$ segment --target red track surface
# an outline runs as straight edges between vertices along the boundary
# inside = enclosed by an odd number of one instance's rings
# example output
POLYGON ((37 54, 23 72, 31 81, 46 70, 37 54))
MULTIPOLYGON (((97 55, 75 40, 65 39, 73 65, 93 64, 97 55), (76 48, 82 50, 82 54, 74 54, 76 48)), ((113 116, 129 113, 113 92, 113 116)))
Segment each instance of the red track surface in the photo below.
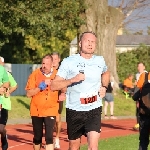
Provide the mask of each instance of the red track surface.
MULTIPOLYGON (((30 124, 26 124, 28 125, 8 125, 7 127, 7 131, 9 143, 9 150, 33 150, 32 143, 33 134, 32 131, 32 125, 30 124)), ((135 121, 134 119, 130 119, 126 120, 124 119, 122 120, 102 120, 102 131, 100 139, 108 138, 112 137, 123 136, 131 134, 136 134, 139 132, 133 130, 132 128, 135 123, 135 121)), ((68 144, 66 130, 66 123, 62 123, 62 131, 60 136, 60 140, 61 150, 65 150, 68 148, 68 144)), ((84 137, 82 137, 82 144, 85 144, 86 142, 86 138, 84 137)), ((43 139, 43 146, 45 142, 44 136, 43 139)))

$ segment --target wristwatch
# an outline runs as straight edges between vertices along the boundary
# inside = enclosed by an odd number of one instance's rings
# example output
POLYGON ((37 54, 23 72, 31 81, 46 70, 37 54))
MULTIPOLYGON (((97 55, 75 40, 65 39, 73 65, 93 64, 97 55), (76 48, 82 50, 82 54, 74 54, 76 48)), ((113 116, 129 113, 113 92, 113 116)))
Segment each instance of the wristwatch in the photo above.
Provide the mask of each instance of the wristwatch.
POLYGON ((101 86, 107 89, 106 90, 109 88, 106 86, 101 86))

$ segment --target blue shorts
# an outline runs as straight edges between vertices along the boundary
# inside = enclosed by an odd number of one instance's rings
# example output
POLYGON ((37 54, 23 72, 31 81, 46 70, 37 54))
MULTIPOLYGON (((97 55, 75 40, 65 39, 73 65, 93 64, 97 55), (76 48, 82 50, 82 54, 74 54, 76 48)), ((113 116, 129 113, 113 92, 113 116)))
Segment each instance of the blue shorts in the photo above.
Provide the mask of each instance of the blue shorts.
POLYGON ((103 97, 104 101, 110 102, 114 101, 114 98, 112 93, 106 93, 106 94, 104 98, 103 97))

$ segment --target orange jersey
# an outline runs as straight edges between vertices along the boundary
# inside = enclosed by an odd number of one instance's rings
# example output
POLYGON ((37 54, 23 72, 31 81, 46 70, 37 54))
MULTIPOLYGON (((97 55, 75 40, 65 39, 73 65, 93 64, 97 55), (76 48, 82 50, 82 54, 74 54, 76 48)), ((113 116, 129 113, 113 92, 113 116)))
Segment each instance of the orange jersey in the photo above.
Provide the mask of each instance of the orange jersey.
MULTIPOLYGON (((58 114, 58 105, 59 107, 58 98, 58 91, 52 91, 50 90, 50 86, 47 86, 47 88, 45 90, 41 91, 32 97, 30 105, 30 115, 33 116, 43 117, 50 116, 57 116, 58 114)), ((55 78, 57 71, 58 70, 53 70, 53 72, 51 76, 49 77, 44 76, 40 69, 36 69, 29 77, 25 90, 28 90, 38 88, 38 87, 41 82, 50 79, 48 80, 53 80, 55 78)))
MULTIPOLYGON (((140 77, 137 83, 137 87, 141 89, 145 81, 145 72, 143 72, 140 76, 140 77)), ((150 79, 150 74, 149 72, 148 79, 149 81, 150 79)))
POLYGON ((124 80, 124 84, 123 85, 129 88, 133 88, 133 84, 132 80, 129 80, 128 78, 124 80))

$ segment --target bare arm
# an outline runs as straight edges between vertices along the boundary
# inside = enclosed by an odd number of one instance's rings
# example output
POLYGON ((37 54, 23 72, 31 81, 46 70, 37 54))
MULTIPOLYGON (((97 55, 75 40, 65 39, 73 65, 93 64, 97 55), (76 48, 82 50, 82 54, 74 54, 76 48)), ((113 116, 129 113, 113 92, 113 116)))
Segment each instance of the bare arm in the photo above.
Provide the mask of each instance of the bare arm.
POLYGON ((10 94, 16 90, 17 88, 17 84, 15 87, 11 87, 9 88, 9 92, 10 94))
POLYGON ((54 80, 52 80, 51 85, 51 90, 55 91, 56 90, 64 90, 65 92, 65 88, 74 83, 82 81, 85 79, 85 75, 81 73, 78 74, 74 77, 70 79, 65 80, 65 79, 59 76, 56 76, 54 80))
POLYGON ((110 81, 110 73, 111 72, 107 71, 103 73, 102 75, 102 79, 101 83, 102 81, 102 86, 104 86, 108 87, 108 85, 110 81))
POLYGON ((4 94, 7 90, 9 87, 9 82, 5 82, 5 84, 4 82, 2 86, 1 84, 0 91, 0 95, 4 94))
POLYGON ((37 88, 33 89, 27 90, 27 94, 26 92, 27 97, 31 97, 35 95, 39 92, 40 92, 40 88, 37 88))
POLYGON ((71 79, 66 80, 63 78, 58 76, 57 75, 53 81, 52 79, 51 86, 51 90, 55 91, 56 90, 62 90, 63 92, 63 88, 64 89, 68 86, 72 84, 72 83, 71 79))
POLYGON ((67 87, 66 87, 62 89, 61 88, 61 93, 66 93, 67 89, 67 87))
POLYGON ((7 82, 3 83, 4 84, 0 87, 9 88, 9 82, 7 82))

